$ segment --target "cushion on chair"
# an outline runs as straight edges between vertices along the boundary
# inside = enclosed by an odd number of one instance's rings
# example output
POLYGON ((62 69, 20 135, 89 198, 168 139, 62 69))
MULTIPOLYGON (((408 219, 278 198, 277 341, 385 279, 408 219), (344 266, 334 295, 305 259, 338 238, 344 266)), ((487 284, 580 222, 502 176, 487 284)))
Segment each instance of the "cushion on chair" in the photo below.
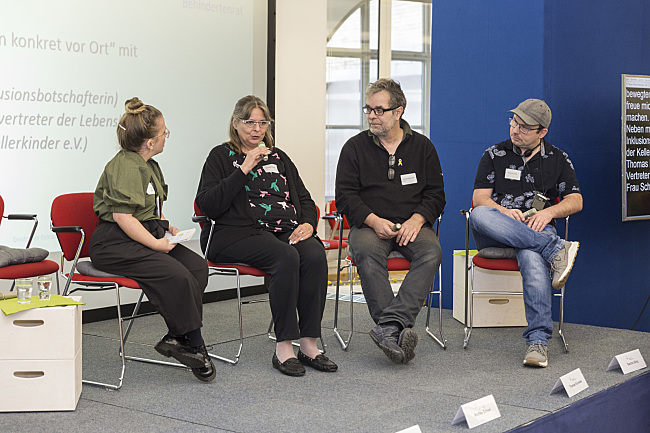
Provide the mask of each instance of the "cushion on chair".
POLYGON ((519 271, 517 259, 488 259, 476 255, 471 259, 474 265, 484 269, 494 270, 511 271, 519 271))
POLYGON ((248 264, 242 263, 215 263, 208 261, 208 268, 223 268, 237 270, 240 275, 244 275, 264 277, 268 277, 269 275, 260 269, 254 267, 248 264))
POLYGON ((411 262, 407 259, 400 253, 397 251, 391 251, 388 256, 387 267, 387 271, 406 271, 410 269, 411 262))
POLYGON ((477 255, 484 258, 491 259, 516 259, 516 250, 513 248, 506 248, 488 247, 478 251, 477 255))
MULTIPOLYGON (((323 240, 322 242, 325 249, 328 250, 337 250, 339 247, 339 240, 323 240)), ((342 246, 342 248, 347 248, 349 244, 345 241, 343 241, 342 246)))
MULTIPOLYGON (((400 252, 394 250, 389 253, 388 258, 387 267, 388 271, 395 271, 410 270, 410 261, 405 258, 400 252)), ((348 255, 348 260, 351 260, 352 264, 356 267, 356 263, 354 259, 351 255, 348 255)))
POLYGON ((56 262, 49 260, 43 260, 36 262, 19 264, 2 267, 0 267, 0 279, 6 279, 13 280, 19 278, 30 278, 39 275, 46 275, 54 273, 60 268, 56 262))
POLYGON ((126 277, 114 274, 109 273, 99 270, 95 268, 91 261, 79 261, 77 264, 76 270, 81 274, 88 277, 105 278, 113 278, 117 277, 122 278, 126 278, 126 277))
POLYGON ((49 254, 47 250, 40 248, 16 249, 4 246, 0 246, 0 267, 4 267, 6 266, 43 261, 49 254))

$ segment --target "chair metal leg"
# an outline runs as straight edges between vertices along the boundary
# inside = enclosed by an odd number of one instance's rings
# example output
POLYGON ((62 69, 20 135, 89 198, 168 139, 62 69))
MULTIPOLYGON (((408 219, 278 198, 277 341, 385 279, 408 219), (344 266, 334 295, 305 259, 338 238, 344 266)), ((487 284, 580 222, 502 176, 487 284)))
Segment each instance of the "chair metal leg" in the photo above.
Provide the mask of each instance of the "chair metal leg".
MULTIPOLYGON (((465 327, 465 336, 463 349, 467 348, 473 327, 473 298, 474 294, 483 294, 488 293, 498 295, 522 295, 518 292, 508 292, 504 291, 502 292, 492 291, 488 292, 478 291, 475 292, 473 287, 474 277, 474 267, 472 264, 471 269, 471 275, 469 291, 469 319, 468 321, 469 325, 465 327)), ((563 328, 564 322, 564 286, 559 293, 554 293, 553 296, 560 297, 560 302, 559 325, 558 333, 561 339, 563 349, 565 353, 568 353, 568 344, 565 337, 563 328)))
POLYGON ((337 274, 337 283, 335 297, 334 330, 335 335, 343 350, 347 350, 349 346, 353 332, 353 275, 351 262, 347 261, 347 265, 343 266, 338 265, 337 274), (340 277, 341 271, 344 267, 348 267, 350 290, 350 330, 347 339, 343 339, 338 330, 338 308, 340 289, 340 277))
POLYGON ((465 350, 468 346, 471 335, 473 324, 473 296, 474 292, 473 288, 474 276, 474 268, 472 264, 471 271, 471 281, 469 289, 468 301, 469 307, 469 320, 465 317, 466 324, 464 332, 465 332, 464 343, 463 347, 465 350), (467 326, 467 322, 469 322, 469 326, 467 326))
MULTIPOLYGON (((271 319, 267 332, 267 335, 269 339, 275 342, 277 341, 276 337, 275 337, 273 329, 274 323, 273 319, 271 319)), ((323 350, 321 350, 321 353, 325 353, 325 346, 322 339, 322 335, 321 338, 321 342, 323 346, 323 350)), ((292 344, 295 347, 300 347, 300 343, 293 341, 292 344)))
MULTIPOLYGON (((273 341, 277 341, 276 337, 273 334, 273 327, 274 323, 273 319, 271 319, 267 333, 268 338, 273 341)), ((319 349, 320 353, 322 354, 326 353, 326 346, 321 334, 320 339, 322 349, 319 349)), ((295 341, 292 341, 292 346, 296 347, 300 347, 300 343, 295 341)))
POLYGON ((87 380, 82 380, 82 382, 90 385, 101 386, 111 390, 116 390, 120 389, 123 383, 124 376, 125 370, 126 359, 124 355, 124 339, 122 329, 122 323, 121 308, 119 292, 119 288, 116 284, 115 288, 116 292, 117 304, 118 324, 120 340, 120 350, 121 364, 122 362, 120 377, 117 385, 115 385, 99 382, 87 380))
MULTIPOLYGON (((470 319, 473 313, 470 306, 473 305, 473 298, 470 294, 469 285, 470 269, 469 246, 469 221, 470 211, 466 210, 461 210, 461 213, 466 217, 465 232, 465 264, 464 296, 465 301, 464 310, 464 321, 465 321, 463 349, 467 348, 471 336, 472 326, 471 319, 469 328, 468 325, 468 304, 470 311, 470 319)), ((473 263, 471 268, 472 274, 472 291, 473 289, 473 263)))
POLYGON ((273 334, 273 327, 274 323, 273 318, 271 318, 267 332, 267 334, 268 338, 274 341, 276 341, 276 339, 274 335, 273 334))
POLYGON ((563 286, 559 294, 553 294, 556 296, 560 297, 559 325, 558 332, 562 342, 564 353, 569 353, 568 345, 565 338, 563 330, 564 318, 564 293, 565 289, 563 286))
MULTIPOLYGON (((184 365, 176 362, 171 362, 138 357, 126 355, 124 353, 124 348, 126 345, 135 318, 151 315, 158 314, 157 312, 139 314, 139 310, 141 306, 144 295, 142 291, 131 316, 119 318, 121 322, 128 321, 128 325, 122 339, 123 342, 120 354, 124 356, 124 358, 128 360, 147 363, 170 366, 174 367, 189 368, 184 365)), ((120 326, 120 331, 123 329, 120 326)))
POLYGON ((236 365, 240 358, 243 346, 243 331, 242 308, 241 288, 240 281, 240 275, 238 269, 233 269, 233 272, 236 277, 236 285, 238 305, 239 338, 239 346, 238 350, 234 359, 232 359, 211 353, 208 353, 210 357, 218 360, 224 362, 228 363, 232 365, 236 365))
POLYGON ((433 284, 429 295, 425 330, 428 335, 432 338, 446 351, 447 346, 446 344, 447 342, 443 335, 442 326, 442 275, 441 268, 439 268, 438 276, 439 278, 439 290, 435 292, 433 284), (429 325, 430 321, 430 317, 433 295, 438 293, 438 303, 439 305, 438 309, 439 315, 439 330, 440 338, 439 338, 431 332, 429 325))

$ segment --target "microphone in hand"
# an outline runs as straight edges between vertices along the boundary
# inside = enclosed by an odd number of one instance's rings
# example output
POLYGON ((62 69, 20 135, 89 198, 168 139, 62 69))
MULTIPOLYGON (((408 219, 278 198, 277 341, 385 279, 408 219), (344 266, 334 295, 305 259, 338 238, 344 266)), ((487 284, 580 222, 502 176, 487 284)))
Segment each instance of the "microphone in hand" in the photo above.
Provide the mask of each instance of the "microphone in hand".
MULTIPOLYGON (((262 141, 261 141, 258 146, 259 147, 266 147, 264 142, 262 141)), ((268 155, 264 155, 263 157, 264 161, 268 161, 268 155)))
POLYGON ((523 213, 523 216, 527 219, 531 217, 537 213, 537 210, 534 208, 532 208, 523 213))

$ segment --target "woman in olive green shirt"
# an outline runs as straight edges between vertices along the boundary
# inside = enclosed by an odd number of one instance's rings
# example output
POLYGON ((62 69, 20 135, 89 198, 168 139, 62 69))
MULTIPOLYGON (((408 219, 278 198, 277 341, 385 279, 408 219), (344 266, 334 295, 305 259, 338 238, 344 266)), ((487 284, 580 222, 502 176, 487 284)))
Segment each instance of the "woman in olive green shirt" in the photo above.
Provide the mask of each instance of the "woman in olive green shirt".
POLYGON ((95 267, 103 271, 125 276, 136 281, 166 322, 169 331, 154 348, 166 357, 173 357, 191 369, 196 377, 203 381, 212 381, 216 375, 214 366, 207 352, 201 335, 202 319, 202 296, 207 284, 208 274, 207 263, 203 258, 182 245, 172 244, 164 236, 169 231, 173 236, 179 231, 164 218, 162 206, 167 197, 167 188, 160 167, 152 157, 162 152, 169 133, 161 112, 154 107, 143 104, 137 97, 126 101, 126 111, 118 124, 117 135, 122 150, 105 166, 94 195, 94 209, 100 221, 90 240, 90 256, 95 267))

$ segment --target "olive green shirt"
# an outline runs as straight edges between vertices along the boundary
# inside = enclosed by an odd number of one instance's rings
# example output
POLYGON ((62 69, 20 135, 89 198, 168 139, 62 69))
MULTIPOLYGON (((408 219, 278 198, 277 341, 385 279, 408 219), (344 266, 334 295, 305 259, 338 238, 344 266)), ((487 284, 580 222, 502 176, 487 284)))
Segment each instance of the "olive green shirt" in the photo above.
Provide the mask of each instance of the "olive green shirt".
POLYGON ((95 189, 93 207, 96 214, 100 220, 114 222, 113 213, 119 213, 130 214, 140 222, 159 218, 162 212, 162 203, 167 197, 168 187, 165 183, 162 172, 157 162, 152 159, 146 161, 136 152, 120 150, 114 158, 107 163, 95 189))

